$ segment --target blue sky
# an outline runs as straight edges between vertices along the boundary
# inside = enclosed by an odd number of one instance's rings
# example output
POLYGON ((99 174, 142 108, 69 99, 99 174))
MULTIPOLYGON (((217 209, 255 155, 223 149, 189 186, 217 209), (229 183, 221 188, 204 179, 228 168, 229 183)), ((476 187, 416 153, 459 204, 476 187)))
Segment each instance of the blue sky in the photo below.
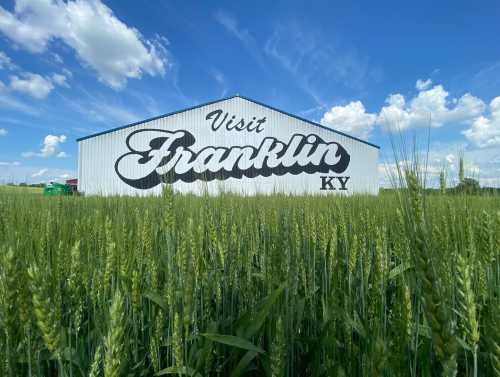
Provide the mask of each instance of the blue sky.
POLYGON ((500 3, 496 1, 471 2, 467 1, 373 2, 201 2, 171 1, 151 2, 121 1, 80 0, 60 1, 1 0, 0 5, 0 182, 18 181, 38 182, 71 177, 76 174, 78 137, 237 93, 368 140, 381 146, 380 171, 383 184, 385 170, 393 168, 391 140, 396 128, 405 136, 425 140, 430 128, 429 171, 432 176, 444 167, 449 173, 450 184, 455 178, 457 155, 465 155, 467 174, 477 176, 484 185, 500 186, 500 21, 500 3))

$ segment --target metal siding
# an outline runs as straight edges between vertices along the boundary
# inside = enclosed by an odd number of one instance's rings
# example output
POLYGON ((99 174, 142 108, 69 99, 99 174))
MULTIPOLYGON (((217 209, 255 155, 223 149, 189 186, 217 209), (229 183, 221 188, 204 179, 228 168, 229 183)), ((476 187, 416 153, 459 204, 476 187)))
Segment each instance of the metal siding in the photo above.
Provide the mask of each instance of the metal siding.
POLYGON ((78 170, 77 172, 78 186, 77 186, 79 190, 81 183, 80 184, 81 180, 81 145, 82 144, 78 143, 78 158, 77 165, 78 170))
MULTIPOLYGON (((348 192, 378 194, 378 149, 346 136, 310 124, 301 120, 238 97, 234 97, 225 101, 214 103, 187 111, 156 119, 91 138, 84 139, 79 142, 79 190, 86 194, 115 195, 137 195, 160 194, 162 185, 146 190, 136 189, 121 180, 114 169, 115 161, 121 156, 129 151, 125 141, 129 134, 139 129, 184 130, 191 132, 196 137, 196 143, 190 148, 196 152, 206 146, 225 147, 248 145, 258 146, 265 137, 275 137, 286 144, 294 133, 315 134, 327 142, 338 142, 349 152, 351 160, 347 170, 340 174, 331 173, 330 175, 350 176, 348 192), (221 109, 237 116, 236 121, 241 117, 248 120, 255 116, 258 120, 265 115, 267 119, 262 133, 243 131, 228 131, 222 127, 216 131, 211 130, 211 121, 205 119, 207 113, 217 109, 221 109)), ((287 174, 283 176, 230 178, 220 181, 186 183, 178 181, 173 184, 174 189, 181 192, 202 193, 204 189, 213 194, 222 190, 245 194, 281 192, 322 194, 327 193, 339 193, 339 191, 320 191, 320 177, 326 173, 302 174, 297 175, 287 174)), ((127 166, 127 169, 138 169, 134 166, 127 166)))

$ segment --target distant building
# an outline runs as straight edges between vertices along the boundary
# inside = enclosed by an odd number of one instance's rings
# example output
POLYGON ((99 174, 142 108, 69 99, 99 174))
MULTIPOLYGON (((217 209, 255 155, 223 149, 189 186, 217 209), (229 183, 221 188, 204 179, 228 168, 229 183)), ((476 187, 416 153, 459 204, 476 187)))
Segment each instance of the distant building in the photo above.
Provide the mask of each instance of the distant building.
POLYGON ((79 179, 67 179, 65 182, 65 184, 69 186, 72 192, 77 192, 78 180, 79 179))

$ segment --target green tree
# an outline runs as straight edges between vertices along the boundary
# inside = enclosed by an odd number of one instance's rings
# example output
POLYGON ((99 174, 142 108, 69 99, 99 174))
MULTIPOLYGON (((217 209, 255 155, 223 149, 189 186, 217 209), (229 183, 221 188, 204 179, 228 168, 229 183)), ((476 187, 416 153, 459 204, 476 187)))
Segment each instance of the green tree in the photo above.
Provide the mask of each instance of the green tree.
POLYGON ((458 193, 472 194, 476 194, 480 192, 480 185, 478 181, 472 178, 463 178, 460 183, 456 186, 455 191, 458 193))

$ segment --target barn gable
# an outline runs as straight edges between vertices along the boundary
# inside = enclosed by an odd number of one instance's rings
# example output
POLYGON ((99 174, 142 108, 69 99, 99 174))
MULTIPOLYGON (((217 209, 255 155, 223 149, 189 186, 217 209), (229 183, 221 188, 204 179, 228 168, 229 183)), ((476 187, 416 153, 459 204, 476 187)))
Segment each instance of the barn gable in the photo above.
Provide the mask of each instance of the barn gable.
POLYGON ((236 95, 227 97, 180 110, 164 114, 150 118, 104 131, 83 137, 77 139, 77 142, 105 134, 135 126, 181 113, 220 103, 238 98, 252 103, 256 105, 261 106, 270 110, 278 112, 309 124, 316 127, 320 127, 332 132, 345 136, 379 149, 379 146, 369 142, 350 135, 307 119, 288 112, 283 110, 281 110, 253 99, 239 95, 236 95))
POLYGON ((80 189, 86 193, 117 194, 140 194, 159 193, 163 182, 169 183, 182 192, 219 192, 222 185, 224 191, 233 191, 246 194, 281 191, 293 193, 354 192, 378 192, 377 171, 378 146, 248 98, 234 96, 120 127, 79 139, 79 175, 80 189))

